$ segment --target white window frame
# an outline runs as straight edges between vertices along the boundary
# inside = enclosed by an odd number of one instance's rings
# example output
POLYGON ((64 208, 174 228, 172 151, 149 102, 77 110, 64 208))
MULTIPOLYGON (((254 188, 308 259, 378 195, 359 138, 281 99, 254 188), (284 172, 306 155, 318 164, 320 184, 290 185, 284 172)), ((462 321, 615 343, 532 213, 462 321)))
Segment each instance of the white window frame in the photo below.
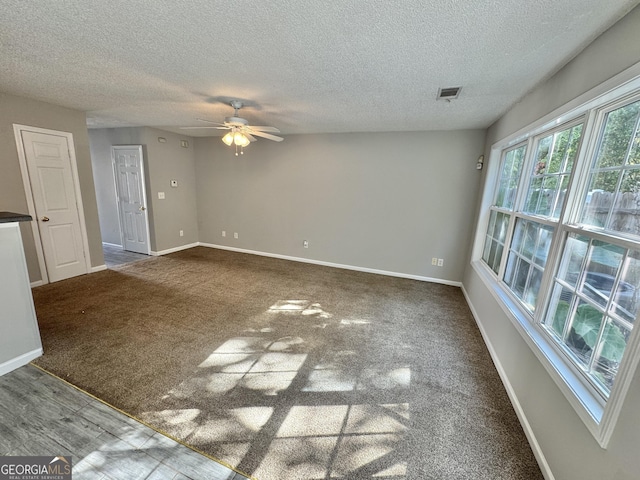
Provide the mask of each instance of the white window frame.
MULTIPOLYGON (((609 398, 605 400, 597 389, 584 377, 543 329, 521 302, 502 282, 516 218, 530 219, 542 223, 547 223, 546 219, 522 213, 518 209, 524 200, 526 186, 520 186, 509 227, 498 276, 482 259, 491 207, 499 181, 503 151, 528 141, 527 152, 521 175, 529 178, 531 165, 539 135, 557 131, 557 127, 577 123, 582 116, 584 123, 579 155, 574 164, 574 169, 564 206, 557 223, 553 222, 556 229, 545 268, 554 270, 558 263, 565 237, 569 231, 575 231, 576 226, 567 222, 578 217, 581 202, 575 197, 584 191, 594 154, 598 146, 597 138, 603 117, 603 110, 611 104, 640 91, 640 62, 628 69, 550 113, 541 119, 492 145, 488 162, 487 176, 489 180, 485 188, 472 253, 472 265, 508 317, 602 448, 606 448, 613 432, 632 379, 640 361, 640 322, 632 331, 609 398)), ((543 315, 551 290, 552 280, 551 275, 545 275, 540 290, 538 315, 543 315)), ((598 234, 590 229, 582 229, 591 236, 598 234)))

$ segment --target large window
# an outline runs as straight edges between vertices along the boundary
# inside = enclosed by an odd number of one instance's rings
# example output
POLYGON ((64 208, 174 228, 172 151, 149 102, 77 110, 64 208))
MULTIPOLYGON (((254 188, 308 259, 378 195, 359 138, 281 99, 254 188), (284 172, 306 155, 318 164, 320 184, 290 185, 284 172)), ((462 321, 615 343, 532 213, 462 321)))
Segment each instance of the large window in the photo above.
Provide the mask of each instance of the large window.
POLYGON ((534 132, 518 143, 502 150, 492 203, 488 212, 488 224, 483 233, 482 261, 491 270, 495 284, 519 308, 518 320, 525 328, 538 333, 547 347, 552 349, 556 370, 568 370, 579 379, 584 389, 605 406, 614 389, 620 368, 630 343, 634 342, 633 327, 640 308, 640 92, 630 97, 627 89, 624 98, 576 109, 574 117, 562 124, 534 132))

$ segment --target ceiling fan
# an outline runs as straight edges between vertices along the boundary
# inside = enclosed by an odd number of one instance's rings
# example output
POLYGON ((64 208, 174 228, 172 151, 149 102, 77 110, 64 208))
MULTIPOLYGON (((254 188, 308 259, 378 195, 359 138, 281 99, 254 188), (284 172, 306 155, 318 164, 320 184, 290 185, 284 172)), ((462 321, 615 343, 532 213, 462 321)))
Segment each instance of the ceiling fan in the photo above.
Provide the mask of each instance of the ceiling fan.
POLYGON ((229 103, 234 109, 234 115, 224 119, 224 123, 219 123, 204 119, 196 119, 199 121, 209 123, 215 126, 182 127, 182 129, 202 129, 206 128, 224 130, 230 130, 222 137, 222 141, 230 147, 233 143, 236 148, 236 157, 238 154, 238 147, 240 147, 240 154, 243 154, 243 148, 247 146, 252 142, 258 140, 254 137, 260 137, 279 142, 284 138, 271 134, 280 132, 277 128, 269 126, 257 126, 249 125, 248 120, 238 116, 238 111, 243 105, 241 101, 234 100, 229 103))

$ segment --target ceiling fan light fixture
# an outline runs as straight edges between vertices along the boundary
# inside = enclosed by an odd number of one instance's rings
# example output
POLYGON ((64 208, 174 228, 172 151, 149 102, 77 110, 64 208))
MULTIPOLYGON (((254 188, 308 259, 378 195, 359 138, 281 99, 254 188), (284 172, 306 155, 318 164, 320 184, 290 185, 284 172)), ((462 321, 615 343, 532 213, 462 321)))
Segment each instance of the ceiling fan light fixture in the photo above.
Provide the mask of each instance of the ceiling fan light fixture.
POLYGON ((233 142, 237 145, 243 147, 247 146, 250 142, 248 138, 241 132, 235 132, 233 136, 233 142))
POLYGON ((222 140, 228 147, 229 145, 230 147, 234 140, 234 134, 230 131, 222 137, 222 140))
POLYGON ((276 133, 281 133, 277 128, 269 126, 250 126, 248 120, 238 116, 238 111, 242 106, 242 102, 238 101, 232 101, 231 105, 234 109, 234 116, 225 117, 224 123, 218 123, 203 119, 196 119, 204 122, 211 123, 216 126, 198 127, 180 127, 185 129, 200 128, 209 128, 223 130, 229 130, 221 139, 226 146, 235 146, 237 156, 239 148, 241 156, 243 153, 243 148, 249 145, 256 140, 256 136, 279 142, 283 141, 283 138, 272 134, 271 132, 276 133))

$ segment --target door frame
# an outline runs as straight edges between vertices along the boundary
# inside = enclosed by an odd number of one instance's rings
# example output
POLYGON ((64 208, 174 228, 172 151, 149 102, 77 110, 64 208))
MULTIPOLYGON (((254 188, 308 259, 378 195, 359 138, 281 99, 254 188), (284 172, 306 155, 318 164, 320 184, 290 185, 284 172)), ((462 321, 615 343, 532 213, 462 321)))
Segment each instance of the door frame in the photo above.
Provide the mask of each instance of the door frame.
POLYGON ((150 211, 148 198, 146 192, 146 172, 144 164, 144 153, 142 144, 135 144, 131 145, 111 145, 111 158, 114 183, 120 231, 120 237, 123 250, 125 250, 124 227, 122 211, 120 204, 120 190, 118 180, 118 175, 115 152, 119 149, 137 149, 140 156, 140 172, 142 188, 141 192, 144 200, 146 210, 145 221, 147 244, 147 255, 151 255, 151 243, 150 234, 149 215, 150 211))
MULTIPOLYGON (((91 262, 88 238, 84 214, 84 209, 79 181, 75 151, 75 146, 72 133, 18 124, 13 124, 15 139, 29 215, 35 220, 31 224, 41 276, 41 284, 49 284, 49 278, 46 266, 45 259, 35 206, 22 136, 23 131, 66 137, 68 146, 75 197, 80 226, 80 231, 86 266, 86 273, 91 273, 91 262)), ((31 283, 38 285, 38 281, 31 283)))

